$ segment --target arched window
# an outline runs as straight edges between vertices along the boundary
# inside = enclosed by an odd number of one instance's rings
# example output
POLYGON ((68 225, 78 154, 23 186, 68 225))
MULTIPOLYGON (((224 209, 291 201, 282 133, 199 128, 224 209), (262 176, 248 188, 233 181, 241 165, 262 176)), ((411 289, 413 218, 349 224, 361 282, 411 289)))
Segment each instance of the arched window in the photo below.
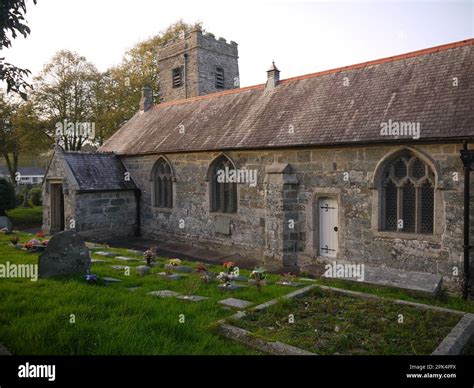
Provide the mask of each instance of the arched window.
POLYGON ((210 183, 210 192, 211 196, 210 201, 211 212, 234 213, 237 211, 237 183, 233 181, 230 172, 235 169, 233 163, 225 156, 221 156, 211 164, 209 173, 210 183))
POLYGON ((163 158, 160 158, 156 163, 153 169, 152 174, 152 204, 154 207, 165 208, 173 208, 173 176, 170 164, 163 158))
POLYGON ((435 178, 433 172, 429 166, 420 159, 409 152, 405 151, 399 155, 389 163, 385 167, 381 176, 381 200, 382 205, 381 220, 381 230, 404 232, 407 233, 422 233, 433 234, 434 210, 434 196, 435 178))

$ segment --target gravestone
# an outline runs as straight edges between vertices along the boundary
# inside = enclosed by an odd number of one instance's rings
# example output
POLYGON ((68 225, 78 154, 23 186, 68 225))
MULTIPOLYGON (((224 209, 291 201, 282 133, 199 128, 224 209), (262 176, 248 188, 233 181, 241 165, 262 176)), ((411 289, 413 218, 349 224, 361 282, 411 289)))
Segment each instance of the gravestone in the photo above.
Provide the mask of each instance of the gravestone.
POLYGON ((235 284, 227 284, 229 285, 223 284, 221 284, 217 287, 222 291, 227 291, 231 292, 244 288, 248 287, 247 285, 235 284))
POLYGON ((189 266, 181 265, 176 266, 174 265, 169 264, 165 264, 165 269, 167 269, 175 271, 184 273, 188 273, 193 272, 193 268, 189 266))
POLYGON ((1 216, 0 219, 0 230, 2 229, 6 229, 7 232, 10 233, 13 231, 13 226, 9 218, 5 216, 1 216))
POLYGON ((174 291, 168 290, 162 290, 160 291, 153 291, 148 293, 148 295, 151 295, 157 297, 164 298, 175 297, 181 294, 178 294, 180 293, 174 291))
POLYGON ((117 256, 117 254, 112 252, 100 251, 96 252, 93 252, 97 255, 105 257, 113 257, 117 256))
POLYGON ((117 283, 122 281, 122 280, 111 277, 103 277, 102 279, 106 284, 117 283))
POLYGON ((84 274, 89 271, 91 264, 89 250, 86 246, 84 240, 79 234, 74 231, 64 231, 53 236, 49 242, 45 250, 39 257, 38 263, 39 269, 39 278, 46 278, 56 276, 60 276, 71 275, 79 273, 84 274))
POLYGON ((304 284, 300 282, 284 281, 279 281, 275 283, 282 286, 297 287, 298 287, 304 284))
POLYGON ((137 273, 141 276, 143 276, 147 275, 150 271, 150 267, 146 266, 140 266, 136 267, 136 269, 137 273))
POLYGON ((218 303, 228 307, 243 309, 247 308, 248 306, 252 305, 252 302, 234 298, 228 298, 218 302, 218 303))
POLYGON ((198 302, 209 299, 210 298, 202 296, 196 295, 179 295, 175 298, 179 299, 186 300, 194 302, 198 302))
POLYGON ((139 259, 133 258, 122 256, 117 256, 113 259, 117 260, 128 261, 135 261, 139 259))
POLYGON ((179 280, 182 276, 179 274, 168 274, 165 272, 159 272, 158 275, 169 280, 179 280))

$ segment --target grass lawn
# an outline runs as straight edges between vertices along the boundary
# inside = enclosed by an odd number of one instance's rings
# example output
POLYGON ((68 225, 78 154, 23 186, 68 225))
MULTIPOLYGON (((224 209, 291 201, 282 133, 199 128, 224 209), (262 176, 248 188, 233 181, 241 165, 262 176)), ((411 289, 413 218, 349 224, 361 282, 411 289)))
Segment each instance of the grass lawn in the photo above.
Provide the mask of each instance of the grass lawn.
POLYGON ((241 327, 260 337, 293 345, 321 355, 342 354, 375 355, 415 355, 432 353, 460 319, 460 315, 395 304, 391 302, 361 298, 347 295, 329 290, 315 288, 303 296, 288 300, 284 300, 267 309, 259 311, 250 311, 243 319, 231 321, 235 325, 241 327), (400 313, 403 317, 403 323, 399 323, 400 313))
POLYGON ((30 208, 20 206, 7 212, 7 214, 13 224, 14 228, 21 228, 40 227, 42 224, 42 206, 34 206, 30 208))
MULTIPOLYGON (((163 270, 162 266, 153 268, 150 275, 141 278, 132 267, 145 264, 139 261, 125 262, 108 258, 105 263, 94 263, 92 273, 122 279, 121 283, 89 285, 79 276, 66 279, 41 279, 35 282, 28 279, 0 279, 0 341, 14 354, 42 355, 59 354, 71 355, 138 354, 257 354, 250 349, 221 337, 213 328, 215 322, 234 313, 221 307, 215 302, 231 296, 257 303, 261 303, 292 291, 287 286, 267 285, 258 293, 254 287, 230 293, 217 290, 217 283, 203 284, 193 293, 211 298, 197 303, 172 298, 162 299, 148 295, 150 291, 167 289, 182 292, 188 287, 195 274, 189 274, 177 281, 163 279, 155 274, 163 270), (113 269, 110 265, 131 265, 130 276, 125 276, 124 271, 113 269), (71 314, 75 315, 75 323, 70 323, 71 314), (128 287, 142 287, 132 292, 128 287), (185 323, 178 322, 184 313, 185 323)), ((16 250, 9 245, 9 236, 0 233, 0 263, 36 263, 38 255, 16 250)), ((114 251, 129 257, 140 257, 116 248, 114 251)), ((22 243, 32 237, 20 232, 22 243)), ((220 271, 221 267, 215 267, 214 271, 220 271)), ((104 259, 94 254, 94 258, 104 259)), ((245 276, 249 272, 241 271, 245 276)), ((271 280, 277 279, 272 275, 271 280)))
MULTIPOLYGON (((161 278, 156 273, 163 271, 164 259, 158 259, 160 265, 152 268, 151 273, 141 278, 133 267, 145 264, 140 261, 126 262, 93 254, 92 258, 106 260, 102 263, 94 263, 91 272, 101 277, 108 276, 124 280, 118 283, 107 285, 100 281, 97 285, 88 285, 81 276, 57 279, 43 279, 33 282, 28 279, 0 278, 0 340, 13 354, 40 355, 124 355, 142 354, 146 355, 197 354, 258 354, 252 349, 221 337, 214 328, 216 321, 231 316, 235 311, 225 310, 216 303, 220 300, 229 297, 235 297, 259 304, 291 292, 295 288, 275 285, 276 275, 269 276, 270 283, 259 292, 253 287, 230 293, 221 293, 216 283, 207 284, 199 283, 199 288, 192 293, 210 298, 198 303, 172 298, 162 299, 146 294, 151 291, 168 289, 182 293, 194 287, 196 274, 184 274, 182 279, 174 281, 161 278), (126 276, 123 270, 112 269, 111 265, 130 266, 130 276, 126 276), (75 323, 70 323, 72 313, 75 317, 75 323), (129 287, 141 287, 132 292, 129 287)), ((450 308, 474 312, 474 304, 455 297, 443 296, 439 299, 418 296, 395 289, 388 289, 355 283, 323 280, 326 284, 425 303, 441 305, 450 308)), ((38 255, 14 249, 9 242, 11 236, 0 234, 0 264, 11 263, 37 263, 38 255)), ((106 249, 130 257, 141 257, 120 249, 106 249)), ((34 236, 23 233, 19 233, 22 243, 34 236)), ((346 314, 344 304, 339 300, 340 313, 346 314)), ((405 324, 406 331, 410 332, 414 327, 410 324, 405 324)), ((222 267, 210 267, 215 272, 221 271, 222 267)), ((248 271, 242 271, 242 275, 248 275, 248 271)))

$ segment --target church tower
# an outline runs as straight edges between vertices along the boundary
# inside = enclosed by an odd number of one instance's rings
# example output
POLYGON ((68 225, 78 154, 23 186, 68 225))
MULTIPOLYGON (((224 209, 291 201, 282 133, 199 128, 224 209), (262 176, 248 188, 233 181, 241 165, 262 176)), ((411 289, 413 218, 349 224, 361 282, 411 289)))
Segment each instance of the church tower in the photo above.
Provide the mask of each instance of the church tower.
POLYGON ((160 86, 160 102, 165 102, 199 96, 239 87, 238 51, 236 42, 228 42, 223 38, 216 39, 214 35, 209 33, 203 34, 201 30, 196 29, 188 33, 184 33, 160 47, 158 55, 160 86))

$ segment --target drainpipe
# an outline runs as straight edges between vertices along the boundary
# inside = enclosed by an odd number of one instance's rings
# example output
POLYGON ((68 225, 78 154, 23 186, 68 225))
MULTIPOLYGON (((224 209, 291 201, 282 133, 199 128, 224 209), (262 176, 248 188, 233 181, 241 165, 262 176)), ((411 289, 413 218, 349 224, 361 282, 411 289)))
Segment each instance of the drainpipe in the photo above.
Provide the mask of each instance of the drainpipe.
POLYGON ((463 143, 463 149, 461 152, 461 159, 464 165, 464 232, 463 246, 464 260, 464 273, 463 296, 464 300, 468 298, 470 292, 470 288, 469 284, 470 280, 470 230, 469 218, 470 214, 470 175, 472 167, 472 163, 474 162, 474 150, 468 150, 468 144, 466 140, 463 143))
POLYGON ((136 221, 135 236, 137 237, 141 235, 141 223, 140 210, 141 192, 139 189, 135 189, 134 191, 136 203, 136 221))

